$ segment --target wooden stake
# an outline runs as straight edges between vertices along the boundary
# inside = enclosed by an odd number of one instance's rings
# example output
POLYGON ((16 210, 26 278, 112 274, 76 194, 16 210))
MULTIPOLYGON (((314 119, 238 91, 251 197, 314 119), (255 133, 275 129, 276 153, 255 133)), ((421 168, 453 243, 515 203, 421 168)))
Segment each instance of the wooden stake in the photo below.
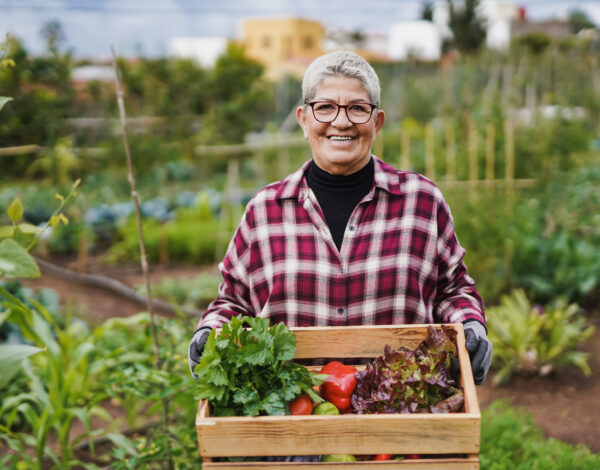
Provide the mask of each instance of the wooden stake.
POLYGON ((402 149, 400 166, 402 170, 411 170, 410 159, 410 134, 408 130, 403 126, 401 130, 401 143, 402 149))
POLYGON ((512 214, 514 199, 514 129, 511 121, 507 119, 505 122, 505 169, 506 191, 506 203, 509 214, 512 214))
POLYGON ((486 180, 493 181, 495 177, 495 128, 493 123, 487 123, 486 128, 486 180))
POLYGON ((448 181, 456 181, 457 176, 456 173, 456 151, 455 136, 453 124, 452 120, 450 119, 444 121, 444 128, 446 144, 446 173, 448 181))
POLYGON ((384 159, 384 132, 382 128, 378 133, 376 139, 374 143, 374 152, 375 156, 376 156, 382 160, 384 159))
MULTIPOLYGON (((468 118, 468 125, 467 129, 468 135, 468 150, 469 172, 469 181, 476 181, 479 179, 478 172, 478 134, 476 125, 470 116, 468 118)), ((471 202, 477 201, 477 190, 475 184, 471 184, 469 194, 471 202)))
MULTIPOLYGON (((141 266, 145 285, 146 295, 146 306, 150 316, 150 322, 156 368, 160 370, 161 366, 158 339, 156 329, 156 325, 151 294, 149 271, 143 233, 142 219, 138 195, 128 139, 125 110, 124 106, 123 95, 120 85, 119 76, 119 72, 116 55, 113 47, 111 45, 115 75, 115 81, 120 118, 123 129, 125 151, 128 169, 128 178, 130 185, 132 198, 134 202, 140 247, 141 266)), ((166 397, 162 399, 163 423, 166 432, 168 432, 168 402, 166 397)), ((174 466, 169 447, 167 446, 166 456, 168 469, 172 470, 174 466)))
POLYGON ((153 345, 156 365, 160 369, 161 360, 160 362, 159 348, 154 315, 152 303, 148 264, 143 234, 142 219, 138 195, 128 139, 126 119, 123 96, 123 92, 120 85, 119 72, 116 55, 113 47, 111 45, 111 50, 113 58, 113 62, 115 73, 115 82, 121 123, 123 130, 124 144, 128 170, 128 180, 130 185, 132 198, 134 203, 140 244, 140 257, 142 272, 144 280, 146 293, 146 304, 151 320, 151 331, 153 339, 153 345))

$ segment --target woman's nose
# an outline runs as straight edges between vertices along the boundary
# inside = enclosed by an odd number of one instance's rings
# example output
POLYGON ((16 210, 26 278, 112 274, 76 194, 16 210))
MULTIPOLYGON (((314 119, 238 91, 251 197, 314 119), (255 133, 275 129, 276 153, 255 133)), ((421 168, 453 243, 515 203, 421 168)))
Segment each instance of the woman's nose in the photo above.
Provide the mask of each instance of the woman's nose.
POLYGON ((333 125, 337 127, 349 127, 353 125, 353 124, 349 119, 347 113, 347 108, 340 108, 338 113, 335 119, 330 123, 333 125))

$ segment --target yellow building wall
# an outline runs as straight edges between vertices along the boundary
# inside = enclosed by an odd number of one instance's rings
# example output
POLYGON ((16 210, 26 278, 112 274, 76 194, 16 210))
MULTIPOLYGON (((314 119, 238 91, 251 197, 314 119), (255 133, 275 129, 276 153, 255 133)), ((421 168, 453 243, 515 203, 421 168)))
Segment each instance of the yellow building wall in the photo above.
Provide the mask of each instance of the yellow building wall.
POLYGON ((315 58, 323 54, 322 44, 325 36, 325 29, 320 22, 298 18, 270 18, 268 19, 244 19, 243 24, 243 37, 242 42, 248 56, 264 64, 272 76, 274 71, 294 68, 293 63, 297 66, 301 64, 307 64, 315 58))

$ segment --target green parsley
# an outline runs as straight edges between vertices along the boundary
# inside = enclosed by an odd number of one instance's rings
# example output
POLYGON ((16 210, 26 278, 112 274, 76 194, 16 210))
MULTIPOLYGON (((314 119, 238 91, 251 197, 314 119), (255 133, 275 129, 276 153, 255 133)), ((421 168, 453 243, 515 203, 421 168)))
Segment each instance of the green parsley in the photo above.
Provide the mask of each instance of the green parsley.
POLYGON ((312 387, 321 384, 326 376, 311 374, 305 366, 292 362, 296 348, 296 336, 282 322, 270 327, 268 318, 244 317, 240 315, 232 318, 229 324, 225 324, 217 337, 216 330, 211 331, 199 364, 194 370, 198 377, 196 399, 207 399, 211 406, 211 413, 215 416, 239 416, 280 415, 289 414, 289 403, 303 393, 309 394, 312 400, 318 403, 323 401, 312 387))

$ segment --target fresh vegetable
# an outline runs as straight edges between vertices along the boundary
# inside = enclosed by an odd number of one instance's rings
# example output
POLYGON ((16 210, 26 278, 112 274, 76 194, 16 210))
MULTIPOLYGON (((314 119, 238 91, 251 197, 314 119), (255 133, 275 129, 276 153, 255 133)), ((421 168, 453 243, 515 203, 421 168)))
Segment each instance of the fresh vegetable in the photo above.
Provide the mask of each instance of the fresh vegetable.
POLYGON ((375 456, 373 460, 378 461, 383 461, 392 460, 394 454, 379 454, 375 456))
POLYGON ((357 383, 355 375, 357 371, 355 367, 349 365, 345 365, 338 361, 332 361, 325 365, 321 370, 321 374, 325 374, 329 375, 322 384, 321 389, 321 396, 326 400, 334 404, 342 413, 349 410, 351 406, 351 397, 357 383))
POLYGON ((439 330, 429 324, 428 335, 414 351, 404 348, 393 350, 390 345, 385 345, 384 354, 367 365, 365 370, 356 373, 357 385, 352 397, 352 407, 358 414, 371 413, 396 413, 461 411, 464 403, 463 397, 450 373, 450 359, 456 355, 456 348, 454 342, 457 332, 451 328, 444 326, 439 330), (445 402, 449 397, 453 397, 445 402))
POLYGON ((404 456, 406 458, 404 459, 411 460, 416 459, 420 459, 423 457, 419 454, 408 454, 404 456))
POLYGON ((354 455, 346 454, 333 454, 331 455, 324 455, 322 458, 322 462, 353 462, 357 461, 356 457, 354 455))
POLYGON ((199 364, 195 369, 198 379, 195 398, 209 400, 213 416, 235 416, 284 415, 288 410, 289 403, 303 393, 307 393, 315 403, 324 402, 312 387, 321 384, 324 377, 317 374, 311 374, 305 366, 288 361, 294 358, 296 346, 296 336, 281 322, 269 328, 269 319, 237 316, 231 319, 230 323, 224 325, 218 337, 215 330, 211 331, 199 364))
POLYGON ((313 410, 313 402, 308 394, 305 393, 291 402, 289 406, 290 414, 295 415, 308 415, 312 414, 313 410))
POLYGON ((325 402, 318 405, 313 409, 312 414, 319 415, 339 415, 340 413, 339 409, 333 404, 330 402, 325 402))

